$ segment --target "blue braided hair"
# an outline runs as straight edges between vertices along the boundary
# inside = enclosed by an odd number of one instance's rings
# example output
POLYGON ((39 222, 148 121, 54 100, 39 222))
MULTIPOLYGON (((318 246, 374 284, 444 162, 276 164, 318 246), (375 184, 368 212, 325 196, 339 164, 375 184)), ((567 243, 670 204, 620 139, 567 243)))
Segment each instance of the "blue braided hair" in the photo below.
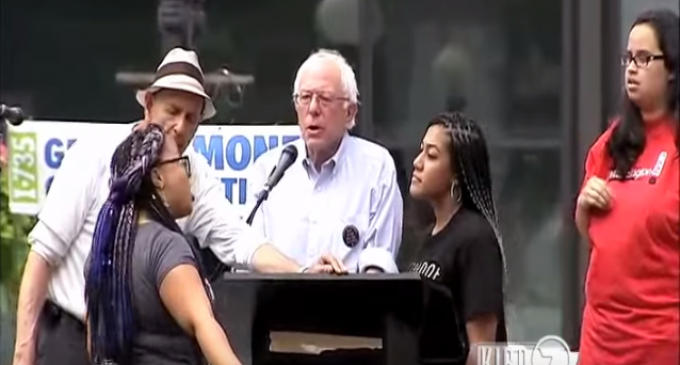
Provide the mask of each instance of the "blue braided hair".
POLYGON ((135 131, 117 147, 112 158, 110 194, 99 213, 93 238, 90 267, 86 277, 85 293, 87 304, 92 360, 95 364, 113 362, 120 365, 128 363, 131 358, 131 345, 135 330, 131 288, 131 261, 137 229, 138 213, 140 209, 148 209, 156 219, 173 230, 179 230, 166 207, 162 204, 150 178, 152 168, 159 162, 164 136, 162 129, 153 124, 135 131))

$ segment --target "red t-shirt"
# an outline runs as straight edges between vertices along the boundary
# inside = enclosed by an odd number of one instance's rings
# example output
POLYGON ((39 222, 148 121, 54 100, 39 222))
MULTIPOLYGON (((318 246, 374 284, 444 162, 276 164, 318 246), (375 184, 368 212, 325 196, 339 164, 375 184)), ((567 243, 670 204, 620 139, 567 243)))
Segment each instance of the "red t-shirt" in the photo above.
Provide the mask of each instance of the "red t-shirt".
POLYGON ((625 181, 616 178, 605 148, 613 128, 608 129, 591 148, 587 157, 585 183, 592 175, 605 179, 613 196, 611 211, 591 213, 589 233, 592 250, 585 284, 586 302, 583 317, 579 365, 680 365, 680 166, 675 140, 675 131, 670 120, 648 123, 646 146, 625 181))

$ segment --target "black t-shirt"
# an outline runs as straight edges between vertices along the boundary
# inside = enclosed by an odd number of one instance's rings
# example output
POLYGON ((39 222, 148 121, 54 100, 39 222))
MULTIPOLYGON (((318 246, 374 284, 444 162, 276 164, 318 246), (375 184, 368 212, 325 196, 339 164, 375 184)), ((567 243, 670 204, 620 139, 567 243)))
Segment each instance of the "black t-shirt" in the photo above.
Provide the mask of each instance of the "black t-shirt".
POLYGON ((504 271, 501 251, 495 234, 490 223, 480 214, 474 211, 461 208, 451 219, 447 226, 435 235, 430 237, 423 246, 416 262, 411 265, 410 271, 419 273, 430 286, 441 294, 427 296, 426 301, 426 311, 420 338, 421 357, 424 363, 430 362, 454 364, 464 364, 470 347, 466 329, 466 322, 481 315, 496 314, 498 321, 496 336, 496 342, 507 342, 507 335, 505 325, 503 285, 504 271))

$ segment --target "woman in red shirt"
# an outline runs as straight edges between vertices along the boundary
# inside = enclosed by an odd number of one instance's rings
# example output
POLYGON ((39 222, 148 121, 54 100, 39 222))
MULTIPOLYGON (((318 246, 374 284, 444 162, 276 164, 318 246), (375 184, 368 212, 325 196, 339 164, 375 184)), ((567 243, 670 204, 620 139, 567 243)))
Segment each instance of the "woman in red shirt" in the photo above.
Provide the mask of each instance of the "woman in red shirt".
POLYGON ((678 108, 679 19, 672 11, 654 10, 640 15, 633 24, 629 36, 627 50, 621 59, 625 70, 625 87, 624 108, 621 118, 610 126, 590 149, 586 162, 584 184, 577 201, 576 224, 582 236, 590 242, 591 254, 585 286, 586 305, 583 316, 579 365, 680 365, 680 184, 678 108))

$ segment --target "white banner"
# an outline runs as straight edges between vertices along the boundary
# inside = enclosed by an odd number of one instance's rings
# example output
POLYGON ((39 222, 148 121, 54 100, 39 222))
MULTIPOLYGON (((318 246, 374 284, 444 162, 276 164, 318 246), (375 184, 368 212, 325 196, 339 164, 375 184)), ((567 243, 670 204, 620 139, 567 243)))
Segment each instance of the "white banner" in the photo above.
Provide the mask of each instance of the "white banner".
MULTIPOLYGON (((8 168, 10 209, 13 213, 35 215, 39 212, 40 208, 53 177, 69 147, 79 138, 85 138, 96 129, 98 135, 107 128, 113 131, 122 128, 130 129, 130 124, 113 124, 70 122, 29 121, 20 126, 9 128, 7 139, 9 154, 8 168)), ((243 207, 247 196, 247 183, 248 169, 258 157, 270 149, 295 140, 299 138, 299 128, 295 126, 200 126, 192 143, 194 149, 206 158, 209 163, 216 171, 216 175, 225 186, 225 197, 235 205, 243 207)))

